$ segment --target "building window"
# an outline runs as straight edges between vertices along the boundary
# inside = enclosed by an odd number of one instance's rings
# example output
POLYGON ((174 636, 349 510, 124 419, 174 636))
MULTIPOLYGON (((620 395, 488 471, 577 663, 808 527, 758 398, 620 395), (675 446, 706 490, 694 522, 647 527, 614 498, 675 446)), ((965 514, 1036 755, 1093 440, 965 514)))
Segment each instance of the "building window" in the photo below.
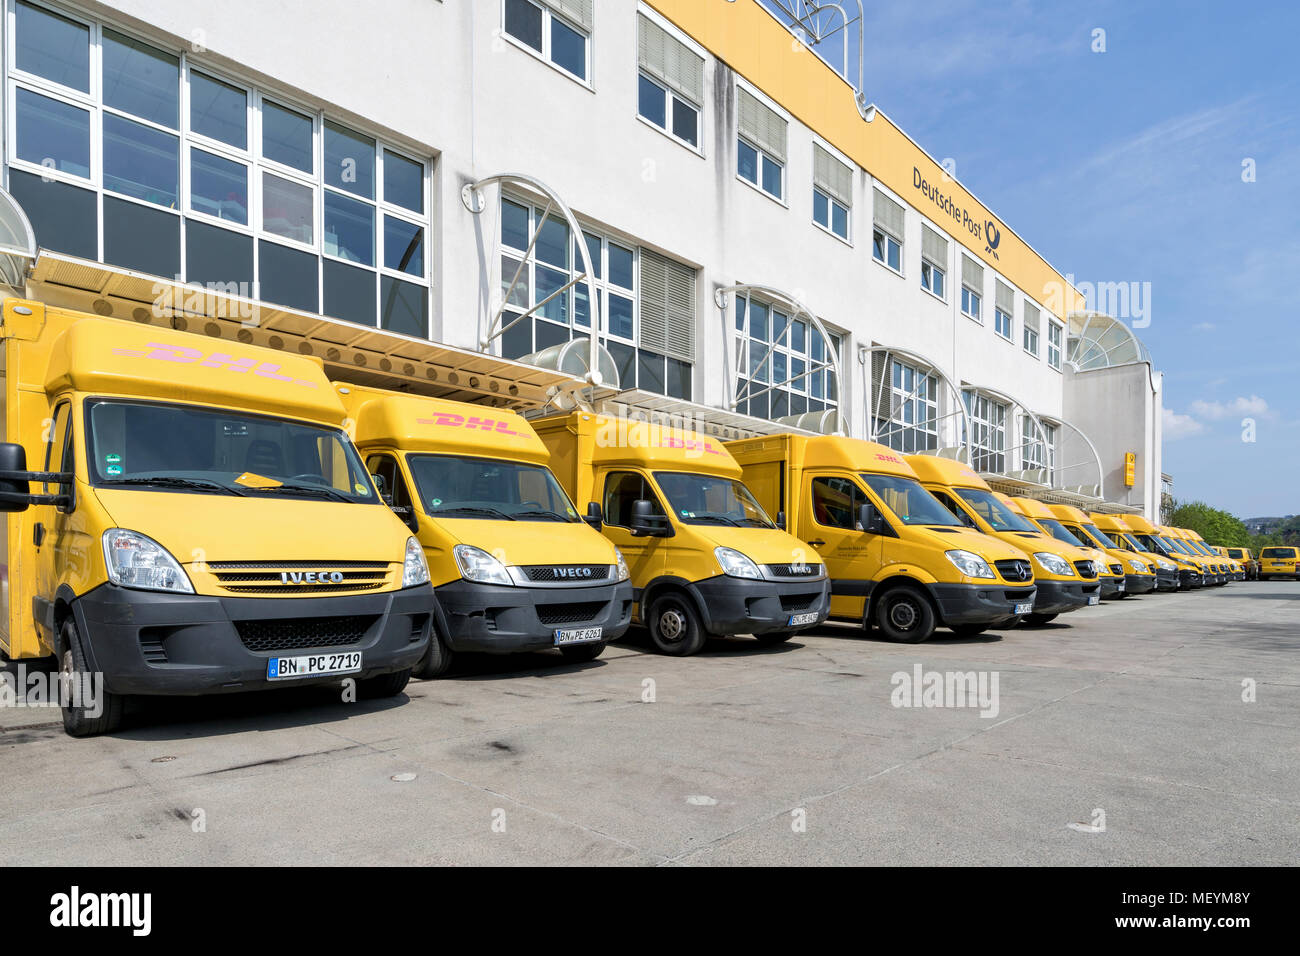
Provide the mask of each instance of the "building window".
POLYGON ((778 419, 786 416, 821 411, 838 406, 838 386, 833 366, 841 351, 842 337, 831 331, 829 343, 805 318, 792 318, 787 309, 739 295, 735 301, 735 343, 739 376, 737 387, 738 411, 761 418, 778 419))
POLYGON ((1056 426, 1045 421, 1041 422, 1042 434, 1035 428, 1033 420, 1029 415, 1022 415, 1022 467, 1027 470, 1033 469, 1048 471, 1049 484, 1050 478, 1051 464, 1054 460, 1056 436, 1056 426))
POLYGON ((878 382, 879 394, 873 431, 876 440, 904 453, 934 453, 939 447, 939 379, 932 373, 894 359, 890 363, 888 387, 878 382))
POLYGON ((873 191, 873 235, 872 250, 873 258, 898 273, 902 274, 902 248, 904 232, 904 211, 901 205, 877 189, 873 191))
POLYGON ((589 0, 557 0, 553 3, 536 3, 531 0, 504 0, 503 25, 505 33, 544 59, 584 82, 588 80, 589 42, 591 30, 592 4, 589 0))
POLYGON ((940 298, 946 300, 946 274, 948 258, 948 240, 927 225, 922 224, 922 250, 921 283, 923 288, 940 298))
POLYGON ((970 444, 972 459, 971 465, 980 473, 1004 474, 1006 467, 1005 430, 1006 426, 1007 406, 979 392, 968 389, 962 393, 970 419, 971 429, 970 444))
POLYGON ((962 255, 962 282, 961 309, 962 313, 975 320, 982 323, 982 307, 983 267, 967 257, 962 255))
POLYGON ((852 169, 818 144, 814 143, 814 179, 813 200, 814 222, 845 241, 849 241, 849 213, 852 203, 852 169))
POLYGON ((788 127, 787 121, 742 87, 738 92, 738 109, 737 172, 739 177, 779 200, 784 198, 784 173, 788 127))
POLYGON ((582 281, 563 289, 585 270, 581 253, 566 222, 552 215, 542 222, 543 210, 521 201, 503 197, 501 209, 500 287, 507 304, 502 317, 501 354, 514 360, 574 339, 587 339, 591 328, 590 298, 592 286, 604 313, 605 333, 600 339, 618 367, 622 389, 636 388, 689 400, 692 386, 694 270, 666 258, 585 229, 582 233, 595 275, 594 282, 582 281), (664 284, 673 284, 673 301, 690 300, 680 308, 683 316, 663 315, 664 284), (527 246, 534 233, 539 233, 530 257, 527 246), (659 269, 659 259, 672 265, 659 269))
POLYGON ((17 129, 6 158, 11 191, 27 211, 45 248, 153 275, 206 285, 227 293, 423 337, 429 334, 428 164, 374 138, 189 62, 186 53, 160 49, 91 21, 76 20, 25 0, 14 3, 15 53, 6 78, 17 129))
POLYGON ((1054 369, 1060 370, 1061 366, 1062 332, 1062 326, 1049 320, 1048 327, 1048 340, 1047 357, 1048 365, 1054 369))
POLYGON ((995 280, 995 333, 1009 341, 1013 339, 1013 324, 1014 294, 1012 288, 999 280, 995 280))
POLYGON ((689 47, 643 14, 638 14, 638 114, 694 150, 699 148, 699 130, 703 93, 703 59, 689 47))
POLYGON ((1023 349, 1037 358, 1039 354, 1039 344, 1040 310, 1026 300, 1024 306, 1023 349))

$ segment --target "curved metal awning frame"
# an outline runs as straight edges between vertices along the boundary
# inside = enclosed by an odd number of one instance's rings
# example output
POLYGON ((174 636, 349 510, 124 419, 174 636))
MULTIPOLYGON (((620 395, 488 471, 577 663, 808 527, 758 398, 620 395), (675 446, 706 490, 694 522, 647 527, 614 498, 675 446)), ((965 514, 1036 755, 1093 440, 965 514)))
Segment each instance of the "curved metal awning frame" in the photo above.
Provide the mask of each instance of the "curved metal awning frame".
MULTIPOLYGON (((735 411, 741 401, 753 399, 819 371, 830 370, 834 372, 837 389, 843 394, 844 380, 838 351, 831 347, 832 338, 821 320, 795 296, 778 288, 757 284, 737 284, 718 288, 714 294, 714 300, 721 314, 723 333, 727 346, 724 350, 724 380, 730 384, 726 401, 728 410, 735 411), (807 369, 798 376, 788 376, 783 382, 773 382, 754 392, 751 382, 746 382, 744 393, 740 393, 743 356, 738 355, 739 343, 735 341, 734 326, 728 320, 728 304, 738 296, 756 296, 770 304, 787 306, 790 316, 780 337, 770 343, 759 364, 763 365, 768 362, 777 344, 784 344, 788 349, 788 338, 795 318, 804 318, 822 338, 825 353, 830 360, 816 361, 809 358, 807 369)), ((842 400, 838 405, 840 419, 845 434, 849 433, 849 422, 842 400)))
POLYGON ((1067 333, 1068 337, 1066 359, 1078 371, 1151 361, 1150 353, 1134 331, 1125 323, 1105 313, 1093 312, 1073 312, 1068 315, 1067 333), (1116 342, 1108 345, 1102 341, 1102 336, 1118 331, 1116 342), (1132 354, 1125 355, 1126 350, 1132 354))
MULTIPOLYGON (((895 422, 892 416, 888 419, 891 427, 884 430, 876 429, 873 410, 879 407, 885 389, 891 388, 889 372, 890 359, 897 358, 929 374, 938 377, 952 395, 954 409, 933 419, 935 425, 956 416, 961 423, 957 446, 959 459, 969 463, 971 426, 969 411, 966 407, 959 385, 936 363, 921 353, 891 346, 877 345, 867 349, 868 357, 864 368, 865 390, 869 402, 867 418, 869 439, 886 445, 889 436, 905 428, 930 423, 930 421, 915 423, 895 422), (875 383, 875 391, 870 380, 875 363, 870 359, 879 353, 884 356, 885 372, 880 383, 875 383)), ((915 388, 908 398, 916 397, 915 388)))
POLYGON ((588 362, 585 379, 590 386, 618 389, 619 382, 604 382, 600 369, 600 339, 606 334, 601 299, 588 279, 595 274, 582 227, 569 207, 554 189, 535 177, 520 173, 500 173, 464 185, 461 190, 462 203, 474 215, 481 215, 488 206, 483 190, 495 185, 503 190, 512 185, 521 186, 542 195, 546 202, 545 208, 529 241, 526 252, 479 340, 479 350, 489 354, 493 343, 512 327, 580 283, 587 282, 593 287, 588 299, 591 317, 591 331, 588 337, 588 362), (503 324, 505 310, 527 264, 533 257, 536 243, 553 210, 558 212, 569 226, 572 245, 580 252, 583 271, 544 299, 503 324))
POLYGON ((37 257, 39 251, 31 222, 20 204, 8 191, 0 188, 0 282, 15 289, 22 289, 37 257))
POLYGON ((1014 409, 1018 409, 1024 416, 1029 418, 1038 437, 1033 441, 1026 439, 1004 451, 1009 452, 1013 451, 1018 452, 1023 465, 1023 449, 1038 443, 1044 448, 1049 480, 1057 473, 1051 444, 1038 414, 1025 403, 1002 391, 988 387, 971 384, 966 387, 972 391, 994 399, 1014 409))
POLYGON ((1064 473, 1073 469, 1090 465, 1096 467, 1098 498, 1105 501, 1104 472, 1101 456, 1089 436, 1077 426, 1066 420, 1048 417, 1045 419, 1059 429, 1065 429, 1077 435, 1091 452, 1091 461, 1086 460, 1064 464, 1052 464, 1052 489, 1064 490, 1066 486, 1062 478, 1064 473))

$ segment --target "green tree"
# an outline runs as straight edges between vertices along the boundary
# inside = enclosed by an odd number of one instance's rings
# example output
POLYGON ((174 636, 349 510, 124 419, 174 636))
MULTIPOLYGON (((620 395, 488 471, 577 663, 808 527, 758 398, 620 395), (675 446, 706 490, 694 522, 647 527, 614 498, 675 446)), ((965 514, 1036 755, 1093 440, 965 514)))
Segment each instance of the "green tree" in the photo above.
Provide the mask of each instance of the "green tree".
MULTIPOLYGON (((1196 531, 1208 544, 1225 547, 1256 547, 1253 537, 1242 521, 1228 512, 1213 507, 1203 502, 1180 502, 1170 499, 1167 523, 1174 527, 1185 528, 1196 531)), ((1300 536, 1300 527, 1296 532, 1300 536)))

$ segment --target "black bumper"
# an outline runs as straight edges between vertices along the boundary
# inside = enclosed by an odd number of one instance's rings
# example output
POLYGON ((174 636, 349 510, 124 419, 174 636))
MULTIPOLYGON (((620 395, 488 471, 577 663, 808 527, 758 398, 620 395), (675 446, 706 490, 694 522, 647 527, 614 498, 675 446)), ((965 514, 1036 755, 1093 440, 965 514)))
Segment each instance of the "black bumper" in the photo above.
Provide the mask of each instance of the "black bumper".
POLYGON ((1037 591, 1034 609, 1034 614, 1057 614, 1071 612, 1090 605, 1092 596, 1099 596, 1101 588, 1100 581, 1061 581, 1040 579, 1036 581, 1037 591))
POLYGON ((761 634, 779 631, 798 631, 823 623, 830 612, 830 579, 785 581, 757 580, 720 575, 687 585, 697 599, 705 630, 714 635, 761 634), (793 615, 815 613, 817 619, 792 627, 789 622, 793 615))
POLYGON ((612 641, 623 635, 630 624, 634 589, 629 581, 586 587, 527 587, 480 584, 459 579, 435 588, 444 627, 442 633, 451 650, 506 654, 554 647, 556 629, 601 627, 603 642, 612 641))
POLYGON ((1158 569, 1156 575, 1156 586, 1159 591, 1175 591, 1179 589, 1180 585, 1180 572, 1176 569, 1168 570, 1158 569))
POLYGON ((939 614, 939 623, 950 627, 967 624, 982 625, 995 625, 1008 622, 1016 617, 1016 605, 1028 603, 1032 606, 1036 596, 1036 588, 1032 585, 1024 587, 972 584, 954 584, 937 583, 928 585, 939 614))
POLYGON ((1196 571, 1179 569, 1178 573, 1179 589, 1182 590, 1202 587, 1204 582, 1200 573, 1196 571))
POLYGON ((73 601, 73 610, 91 670, 102 672, 109 693, 145 695, 193 695, 259 690, 375 676, 413 667, 427 649, 435 595, 429 584, 384 593, 316 598, 240 598, 139 591, 105 583, 73 601), (278 680, 266 679, 271 658, 361 652, 362 670, 350 674, 278 680), (338 634, 339 643, 318 644, 338 634))
POLYGON ((1151 574, 1128 574, 1125 578, 1127 592, 1133 594, 1145 594, 1157 589, 1157 575, 1151 574))
POLYGON ((1099 579, 1101 586, 1101 595, 1102 599, 1108 599, 1127 592, 1127 585, 1124 578, 1112 577, 1104 577, 1099 579))

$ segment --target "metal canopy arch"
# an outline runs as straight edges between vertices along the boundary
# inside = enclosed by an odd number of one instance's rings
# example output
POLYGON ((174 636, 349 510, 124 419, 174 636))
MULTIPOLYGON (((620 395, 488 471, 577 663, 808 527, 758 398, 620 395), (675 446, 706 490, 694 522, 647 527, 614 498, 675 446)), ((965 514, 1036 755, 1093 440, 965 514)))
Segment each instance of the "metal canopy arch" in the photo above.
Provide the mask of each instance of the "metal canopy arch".
POLYGON ((31 223, 21 205, 8 191, 0 188, 0 282, 19 290, 23 289, 27 276, 39 252, 31 223))
POLYGON ((1097 312, 1074 312, 1068 316, 1068 342, 1067 359, 1075 369, 1081 371, 1151 361, 1150 352, 1128 325, 1112 316, 1097 312))
POLYGON ((1066 486, 1061 478, 1064 472, 1091 464, 1096 470, 1097 475, 1096 494, 1087 496, 1104 500, 1104 470, 1100 454, 1088 435, 1077 426, 1067 420, 1048 418, 1051 423, 1059 428, 1068 430, 1079 438, 1087 448, 1091 455, 1091 460, 1083 460, 1063 465, 1053 465, 1053 488, 1061 490, 1073 490, 1077 493, 1084 494, 1085 485, 1066 486))
POLYGON ((462 186, 461 199, 467 210, 476 215, 482 214, 488 206, 483 189, 495 185, 503 189, 510 185, 523 186, 545 197, 546 205, 519 265, 478 343, 480 351, 488 352, 493 342, 515 324, 532 315, 553 300, 580 283, 587 282, 589 287, 588 303, 591 317, 591 331, 588 337, 587 362, 582 374, 589 386, 619 389, 616 367, 600 344, 600 338, 606 334, 601 298, 591 278, 595 273, 582 227, 568 206, 555 190, 535 177, 520 173, 500 173, 462 186), (580 253, 583 271, 546 297, 502 325, 505 310, 526 266, 533 257, 535 245, 553 210, 558 211, 568 225, 572 244, 580 253), (608 379, 610 370, 614 370, 613 380, 608 379))
MULTIPOLYGON (((948 456, 970 463, 970 437, 972 433, 969 411, 966 407, 960 387, 939 365, 920 353, 891 346, 875 345, 867 349, 868 360, 864 362, 864 376, 867 380, 866 392, 871 403, 868 410, 868 432, 870 440, 889 445, 889 437, 906 428, 935 423, 937 432, 938 423, 956 417, 960 424, 956 446, 939 446, 936 453, 952 449, 954 453, 948 456), (883 421, 889 427, 879 428, 875 425, 879 417, 874 412, 882 407, 884 396, 891 387, 892 378, 890 374, 891 361, 896 358, 910 364, 926 376, 935 375, 946 386, 953 399, 953 409, 930 421, 906 423, 894 419, 891 402, 891 415, 883 421), (880 382, 874 384, 870 380, 875 366, 874 357, 878 355, 882 357, 882 373, 880 382)), ((918 395, 915 388, 903 401, 907 402, 918 395)))
POLYGON ((862 0, 846 0, 842 2, 827 2, 823 0, 768 0, 768 4, 788 19, 787 27, 801 42, 841 76, 853 89, 855 102, 861 116, 869 123, 875 118, 875 107, 867 102, 864 89, 865 59, 865 18, 862 0), (841 42, 842 67, 837 67, 815 48, 839 35, 841 42), (849 36, 856 25, 857 83, 849 77, 850 59, 849 36), (847 7, 856 7, 856 13, 851 13, 847 7))
MULTIPOLYGON (((1038 436, 1037 440, 1026 439, 1006 450, 1020 453, 1021 462, 1023 466, 1023 450, 1031 445, 1040 444, 1044 447, 1049 480, 1055 471, 1054 454, 1040 417, 1024 403, 1010 395, 999 390, 971 384, 969 388, 974 392, 994 399, 1014 409, 1018 409, 1024 416, 1029 418, 1038 436)), ((1019 475, 1011 475, 1007 477, 1020 477, 1024 480, 1023 476, 1027 470, 1022 468, 1019 475)), ((1049 482, 1033 482, 1037 484, 1049 484, 1049 482)))
MULTIPOLYGON (((821 320, 796 297, 780 289, 763 285, 743 283, 716 289, 714 296, 715 303, 721 312, 724 339, 728 344, 723 353, 724 365, 724 381, 729 383, 727 409, 734 412, 741 401, 753 399, 819 371, 830 370, 834 372, 837 390, 843 395, 844 381, 838 350, 832 348, 832 338, 821 320), (757 391, 752 390, 753 382, 746 382, 744 394, 739 394, 742 379, 741 370, 744 364, 740 355, 736 355, 733 368, 732 352, 738 352, 742 342, 732 343, 734 329, 727 319, 728 301, 743 295, 747 300, 753 294, 773 305, 784 304, 791 312, 780 337, 770 342, 759 363, 760 367, 768 363, 777 345, 782 344, 789 349, 788 338, 796 318, 805 318, 822 339, 825 353, 831 360, 815 361, 809 356, 805 371, 795 376, 788 376, 783 382, 772 382, 757 391)), ((849 420, 842 401, 836 403, 841 433, 849 435, 849 420)))

